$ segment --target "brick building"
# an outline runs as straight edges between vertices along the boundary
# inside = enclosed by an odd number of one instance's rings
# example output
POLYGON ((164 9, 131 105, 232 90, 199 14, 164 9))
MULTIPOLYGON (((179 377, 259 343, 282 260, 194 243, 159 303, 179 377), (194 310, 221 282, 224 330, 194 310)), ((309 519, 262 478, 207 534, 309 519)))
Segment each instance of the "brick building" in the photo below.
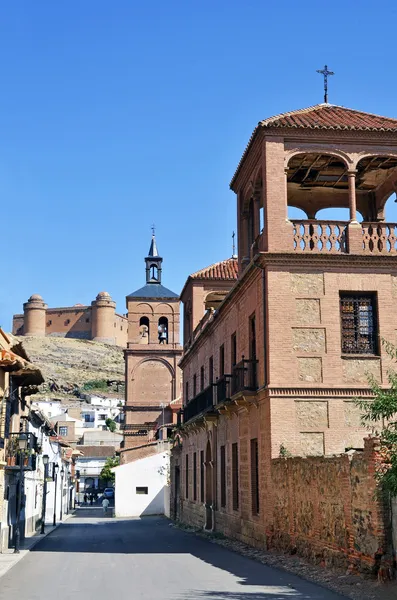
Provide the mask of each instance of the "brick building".
POLYGON ((42 297, 34 293, 23 306, 24 313, 13 316, 13 331, 14 335, 33 336, 58 336, 82 339, 87 339, 125 347, 127 342, 128 317, 116 313, 116 304, 107 292, 100 292, 90 306, 79 304, 69 307, 48 308, 42 297))
POLYGON ((128 315, 128 343, 125 351, 126 371, 126 388, 125 419, 123 426, 124 436, 121 453, 121 462, 130 462, 146 454, 146 444, 153 442, 156 438, 167 439, 167 431, 176 421, 176 414, 181 406, 181 372, 177 364, 183 352, 179 342, 180 306, 179 296, 162 285, 162 259, 158 252, 155 236, 153 235, 148 255, 145 259, 146 267, 146 285, 126 297, 128 315))
MULTIPOLYGON (((365 431, 362 427, 355 397, 369 397, 368 374, 373 375, 381 385, 387 385, 388 360, 380 341, 382 337, 395 343, 397 326, 395 306, 397 295, 397 225, 384 221, 384 206, 397 186, 397 120, 327 104, 320 105, 266 119, 256 126, 230 184, 237 197, 238 247, 238 280, 227 271, 218 270, 217 291, 227 292, 222 302, 213 311, 203 292, 197 293, 194 275, 188 279, 182 294, 185 309, 184 352, 180 364, 183 371, 183 422, 172 457, 173 507, 175 516, 194 525, 217 530, 253 544, 271 546, 276 537, 284 547, 296 547, 304 537, 306 546, 351 556, 352 540, 369 561, 374 560, 377 540, 367 546, 357 538, 346 505, 325 532, 316 526, 313 514, 319 510, 315 501, 303 493, 310 483, 299 479, 286 490, 284 478, 278 477, 275 462, 280 456, 317 457, 317 478, 330 470, 326 458, 364 447, 365 431), (320 220, 315 217, 322 208, 348 208, 349 217, 347 221, 320 220), (297 501, 296 518, 282 520, 281 499, 297 501), (298 207, 306 214, 306 219, 289 220, 288 207, 298 207), (346 548, 334 534, 337 527, 346 529, 346 548)), ((361 493, 360 518, 371 520, 373 496, 361 493)), ((339 498, 335 485, 332 492, 324 475, 323 495, 329 502, 330 515, 339 498)))

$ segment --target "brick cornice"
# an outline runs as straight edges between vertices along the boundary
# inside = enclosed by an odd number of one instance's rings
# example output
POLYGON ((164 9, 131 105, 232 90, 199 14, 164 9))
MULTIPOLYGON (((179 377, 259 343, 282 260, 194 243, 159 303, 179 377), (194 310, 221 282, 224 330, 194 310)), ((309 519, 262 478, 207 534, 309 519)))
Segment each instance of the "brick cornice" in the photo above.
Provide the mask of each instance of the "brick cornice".
MULTIPOLYGON (((267 389, 269 397, 274 398, 280 397, 312 398, 326 398, 330 397, 335 398, 348 398, 353 400, 358 397, 366 397, 370 398, 374 396, 372 390, 368 387, 340 387, 336 388, 326 387, 315 387, 311 388, 303 387, 277 387, 269 386, 267 389)), ((381 386, 386 390, 388 386, 381 386)))
POLYGON ((369 267, 372 271, 375 269, 397 269, 397 255, 347 254, 336 254, 295 252, 273 253, 260 252, 254 258, 254 262, 264 267, 271 265, 295 266, 300 268, 311 269, 318 267, 323 269, 326 268, 364 268, 368 271, 369 267))

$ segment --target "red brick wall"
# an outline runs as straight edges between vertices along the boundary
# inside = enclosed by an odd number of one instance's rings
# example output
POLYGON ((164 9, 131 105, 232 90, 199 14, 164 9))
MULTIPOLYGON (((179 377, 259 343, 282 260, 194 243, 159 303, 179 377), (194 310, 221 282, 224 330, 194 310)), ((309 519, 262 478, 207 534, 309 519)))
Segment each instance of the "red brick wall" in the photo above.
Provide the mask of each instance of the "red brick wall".
MULTIPOLYGON (((376 570, 380 556, 388 552, 383 506, 376 498, 376 486, 374 476, 376 449, 376 440, 366 440, 364 451, 337 457, 325 457, 274 459, 267 463, 263 456, 263 436, 261 440, 262 450, 260 454, 260 510, 258 516, 252 514, 249 446, 243 438, 239 445, 239 510, 233 510, 231 503, 231 442, 237 437, 231 426, 226 447, 227 506, 220 508, 220 495, 219 454, 215 462, 217 473, 217 493, 214 499, 215 513, 215 530, 253 546, 297 553, 317 563, 368 572, 376 570)), ((191 466, 193 451, 199 453, 208 439, 204 433, 198 433, 173 454, 172 469, 179 463, 181 470, 181 490, 178 516, 182 521, 197 527, 205 527, 205 510, 200 498, 200 469, 198 464, 197 485, 197 501, 193 502, 192 477, 191 467, 188 474, 185 469, 187 452, 191 466), (187 474, 189 485, 188 500, 185 493, 185 484, 187 474)), ((219 432, 217 442, 218 453, 221 445, 226 442, 224 433, 219 432)), ((252 418, 246 416, 246 424, 254 434, 252 418)))

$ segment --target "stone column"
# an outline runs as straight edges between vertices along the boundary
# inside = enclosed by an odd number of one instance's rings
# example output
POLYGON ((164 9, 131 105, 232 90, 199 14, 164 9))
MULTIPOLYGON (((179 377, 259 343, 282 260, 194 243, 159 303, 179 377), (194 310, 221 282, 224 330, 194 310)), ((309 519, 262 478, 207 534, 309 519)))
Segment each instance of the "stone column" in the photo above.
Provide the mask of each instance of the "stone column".
POLYGON ((348 171, 349 195, 350 222, 348 226, 348 252, 352 254, 363 254, 362 227, 357 220, 356 197, 356 171, 353 170, 348 171))
POLYGON ((356 171, 351 169, 348 173, 349 195, 350 222, 357 222, 356 201, 356 171))

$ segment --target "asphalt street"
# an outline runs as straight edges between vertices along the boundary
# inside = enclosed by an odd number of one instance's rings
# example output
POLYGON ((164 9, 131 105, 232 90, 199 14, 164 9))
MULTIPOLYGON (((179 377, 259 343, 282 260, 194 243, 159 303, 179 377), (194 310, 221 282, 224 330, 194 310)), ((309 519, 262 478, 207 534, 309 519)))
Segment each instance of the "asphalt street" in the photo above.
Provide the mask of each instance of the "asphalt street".
POLYGON ((101 508, 79 509, 76 515, 50 534, 0 579, 0 600, 128 600, 172 600, 341 600, 341 596, 304 580, 229 551, 219 546, 170 526, 168 520, 158 517, 122 520, 103 517, 101 508))

